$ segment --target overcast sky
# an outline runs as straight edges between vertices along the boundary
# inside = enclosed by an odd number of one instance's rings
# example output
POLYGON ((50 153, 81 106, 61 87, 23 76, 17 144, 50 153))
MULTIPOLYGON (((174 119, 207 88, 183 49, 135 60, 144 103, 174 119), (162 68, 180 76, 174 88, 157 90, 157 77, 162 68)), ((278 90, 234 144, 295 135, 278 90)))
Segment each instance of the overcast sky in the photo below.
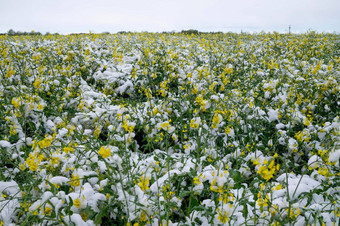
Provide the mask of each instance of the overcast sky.
POLYGON ((134 31, 151 31, 155 32, 166 31, 180 31, 186 29, 196 29, 202 31, 214 31, 233 32, 248 31, 252 32, 269 31, 287 32, 290 24, 292 32, 304 32, 309 29, 319 32, 340 32, 340 0, 221 0, 102 0, 0 0, 0 33, 6 32, 10 29, 17 31, 35 31, 68 34, 66 33, 87 32, 91 31, 97 33, 103 32, 134 31))

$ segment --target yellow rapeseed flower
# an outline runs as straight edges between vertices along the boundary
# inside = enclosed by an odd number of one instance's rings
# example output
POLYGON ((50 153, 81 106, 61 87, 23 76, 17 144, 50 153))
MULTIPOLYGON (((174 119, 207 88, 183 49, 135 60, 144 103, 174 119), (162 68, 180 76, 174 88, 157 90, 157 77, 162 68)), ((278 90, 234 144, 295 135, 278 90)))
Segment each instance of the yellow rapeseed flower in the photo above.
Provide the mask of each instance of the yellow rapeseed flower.
POLYGON ((101 147, 98 153, 99 153, 104 159, 110 156, 111 156, 111 152, 109 148, 107 146, 106 149, 103 145, 103 147, 101 147))
POLYGON ((52 211, 53 210, 49 207, 45 207, 44 214, 45 215, 49 215, 47 216, 51 215, 52 211))
POLYGON ((73 202, 73 205, 78 208, 81 206, 81 203, 78 197, 77 200, 76 198, 73 202))
POLYGON ((72 173, 72 177, 70 182, 68 182, 71 186, 75 186, 76 187, 80 185, 79 175, 73 175, 72 173))
POLYGON ((217 128, 219 124, 222 120, 222 116, 219 114, 214 114, 212 121, 212 128, 215 129, 217 128))
POLYGON ((150 178, 148 177, 146 178, 143 176, 140 177, 140 183, 139 181, 138 186, 144 191, 149 190, 149 184, 150 178))
POLYGON ((17 109, 20 107, 20 102, 21 98, 19 97, 17 98, 12 98, 11 104, 17 109))
POLYGON ((218 216, 218 220, 222 223, 224 224, 228 222, 229 220, 229 213, 228 213, 225 211, 219 211, 218 216))

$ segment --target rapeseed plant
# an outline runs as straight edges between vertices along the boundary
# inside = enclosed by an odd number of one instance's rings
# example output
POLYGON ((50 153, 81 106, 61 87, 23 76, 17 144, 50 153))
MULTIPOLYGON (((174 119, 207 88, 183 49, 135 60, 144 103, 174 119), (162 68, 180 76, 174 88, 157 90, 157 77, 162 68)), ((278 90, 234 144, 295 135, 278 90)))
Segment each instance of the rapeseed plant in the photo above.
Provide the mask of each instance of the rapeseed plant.
POLYGON ((339 161, 340 120, 339 113, 339 70, 338 35, 310 32, 298 34, 261 33, 257 34, 207 34, 195 35, 142 33, 29 36, 1 36, 0 47, 0 225, 18 224, 133 225, 182 225, 313 224, 338 225, 340 200, 339 161))

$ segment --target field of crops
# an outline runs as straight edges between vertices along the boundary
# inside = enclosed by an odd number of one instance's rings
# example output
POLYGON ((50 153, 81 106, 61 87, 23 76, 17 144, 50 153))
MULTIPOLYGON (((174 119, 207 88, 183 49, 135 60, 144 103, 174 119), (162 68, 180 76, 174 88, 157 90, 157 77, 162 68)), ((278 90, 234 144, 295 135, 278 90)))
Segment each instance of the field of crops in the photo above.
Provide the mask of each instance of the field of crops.
POLYGON ((340 225, 340 35, 309 32, 305 34, 207 34, 195 35, 136 33, 118 34, 51 36, 0 36, 0 225, 18 224, 27 225, 174 225, 340 225))

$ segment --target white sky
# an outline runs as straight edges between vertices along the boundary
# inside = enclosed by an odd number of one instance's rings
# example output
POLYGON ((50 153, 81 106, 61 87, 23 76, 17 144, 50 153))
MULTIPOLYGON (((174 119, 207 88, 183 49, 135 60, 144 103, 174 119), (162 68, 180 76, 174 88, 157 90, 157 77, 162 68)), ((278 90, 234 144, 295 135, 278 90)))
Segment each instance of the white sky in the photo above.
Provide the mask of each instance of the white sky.
POLYGON ((155 32, 166 31, 180 31, 186 29, 196 29, 202 31, 214 31, 233 32, 248 31, 252 32, 269 31, 288 32, 288 25, 292 25, 292 32, 304 32, 309 29, 320 32, 340 32, 340 0, 221 0, 100 0, 0 0, 0 33, 6 32, 10 29, 17 31, 24 31, 57 32, 62 34, 92 31, 98 33, 106 31, 110 32, 127 31, 151 31, 155 32))

